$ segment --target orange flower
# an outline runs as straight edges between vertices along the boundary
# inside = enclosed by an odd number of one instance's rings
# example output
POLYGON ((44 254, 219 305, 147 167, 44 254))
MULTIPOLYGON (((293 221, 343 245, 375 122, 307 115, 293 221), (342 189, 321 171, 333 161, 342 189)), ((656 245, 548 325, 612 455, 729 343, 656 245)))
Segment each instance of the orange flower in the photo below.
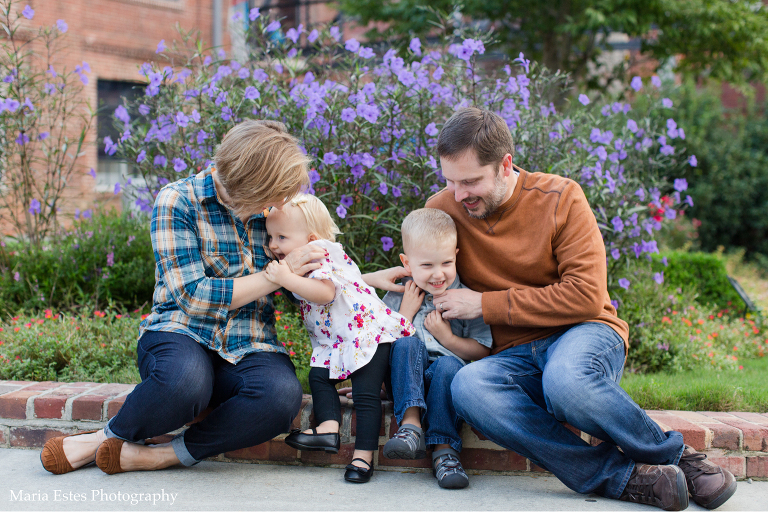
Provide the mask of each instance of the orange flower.
MULTIPOLYGON (((672 323, 670 318, 666 316, 665 315, 662 319, 662 323, 663 323, 667 322, 671 324, 672 323)), ((768 340, 766 340, 767 345, 768 344, 768 340)))
POLYGON ((114 316, 119 319, 123 317, 122 316, 121 314, 118 314, 114 316))
POLYGON ((15 327, 14 330, 15 332, 19 332, 20 328, 19 327, 15 327))
POLYGON ((24 325, 26 326, 24 327, 31 328, 32 324, 31 322, 24 325))
POLYGON ((709 352, 708 355, 708 357, 712 358, 714 355, 714 353, 713 352, 709 352))
POLYGON ((715 316, 714 315, 710 315, 708 317, 710 320, 714 320, 715 316))
POLYGON ((701 325, 704 324, 704 320, 703 319, 699 319, 698 318, 697 323, 701 325))
POLYGON ((739 370, 743 370, 743 366, 740 365, 738 368, 739 370))
POLYGON ((733 348, 734 351, 736 351, 739 349, 737 348, 739 347, 735 346, 733 348))
POLYGON ((696 329, 696 334, 701 334, 702 330, 701 332, 701 329, 696 329))
POLYGON ((677 315, 678 313, 678 312, 673 310, 672 313, 673 315, 677 315))

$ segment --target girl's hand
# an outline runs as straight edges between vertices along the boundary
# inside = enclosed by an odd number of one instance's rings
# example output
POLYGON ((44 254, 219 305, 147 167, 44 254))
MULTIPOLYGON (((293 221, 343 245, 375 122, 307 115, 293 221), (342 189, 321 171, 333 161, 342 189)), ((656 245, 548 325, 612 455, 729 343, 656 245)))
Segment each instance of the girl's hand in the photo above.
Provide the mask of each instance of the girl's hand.
POLYGON ((265 277, 271 282, 278 285, 283 286, 283 282, 286 276, 293 274, 287 264, 281 262, 275 261, 271 261, 265 269, 265 277))
POLYGON ((404 295, 400 306, 399 313, 407 319, 412 322, 415 315, 419 310, 422 304, 425 294, 411 279, 404 286, 404 295))
POLYGON ((316 245, 308 244, 291 251, 281 262, 286 265, 294 273, 300 276, 304 276, 308 273, 321 267, 321 263, 316 261, 328 256, 327 250, 316 245))
POLYGON ((451 326, 449 321, 444 319, 438 310, 432 310, 426 317, 424 323, 425 328, 440 342, 450 337, 452 334, 451 326))

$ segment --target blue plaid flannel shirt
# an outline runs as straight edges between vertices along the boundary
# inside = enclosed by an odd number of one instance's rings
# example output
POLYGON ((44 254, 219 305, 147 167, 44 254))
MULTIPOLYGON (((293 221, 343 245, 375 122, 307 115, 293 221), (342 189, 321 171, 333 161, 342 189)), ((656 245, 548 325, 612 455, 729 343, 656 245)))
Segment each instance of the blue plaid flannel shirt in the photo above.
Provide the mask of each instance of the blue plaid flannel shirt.
POLYGON ((277 341, 272 295, 268 295, 229 312, 233 290, 233 279, 261 271, 270 260, 264 214, 251 216, 245 224, 227 207, 219 201, 212 176, 213 166, 209 167, 198 174, 165 186, 157 196, 152 213, 151 236, 156 264, 156 281, 151 314, 140 324, 139 337, 146 331, 169 331, 187 335, 233 364, 251 352, 287 352, 277 341))

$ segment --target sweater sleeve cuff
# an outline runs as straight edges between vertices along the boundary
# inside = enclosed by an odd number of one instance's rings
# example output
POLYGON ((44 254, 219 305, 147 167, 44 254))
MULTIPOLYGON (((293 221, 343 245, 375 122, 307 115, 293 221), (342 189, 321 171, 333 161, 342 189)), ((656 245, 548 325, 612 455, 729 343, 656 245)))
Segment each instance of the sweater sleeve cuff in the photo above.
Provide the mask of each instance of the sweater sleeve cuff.
POLYGON ((511 325, 511 307, 509 301, 509 296, 510 290, 501 290, 503 291, 486 292, 482 293, 482 310, 484 323, 488 325, 511 325))

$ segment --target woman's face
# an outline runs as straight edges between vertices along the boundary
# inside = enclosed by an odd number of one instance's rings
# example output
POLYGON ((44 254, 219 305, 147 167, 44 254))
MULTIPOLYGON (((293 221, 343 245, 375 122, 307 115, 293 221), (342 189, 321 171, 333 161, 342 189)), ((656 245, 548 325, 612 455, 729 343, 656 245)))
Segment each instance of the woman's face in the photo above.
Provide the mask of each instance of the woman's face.
POLYGON ((274 256, 280 260, 284 259, 292 250, 305 245, 313 238, 310 233, 303 215, 298 208, 289 204, 284 206, 274 208, 270 211, 266 221, 266 228, 269 235, 269 247, 274 256))

